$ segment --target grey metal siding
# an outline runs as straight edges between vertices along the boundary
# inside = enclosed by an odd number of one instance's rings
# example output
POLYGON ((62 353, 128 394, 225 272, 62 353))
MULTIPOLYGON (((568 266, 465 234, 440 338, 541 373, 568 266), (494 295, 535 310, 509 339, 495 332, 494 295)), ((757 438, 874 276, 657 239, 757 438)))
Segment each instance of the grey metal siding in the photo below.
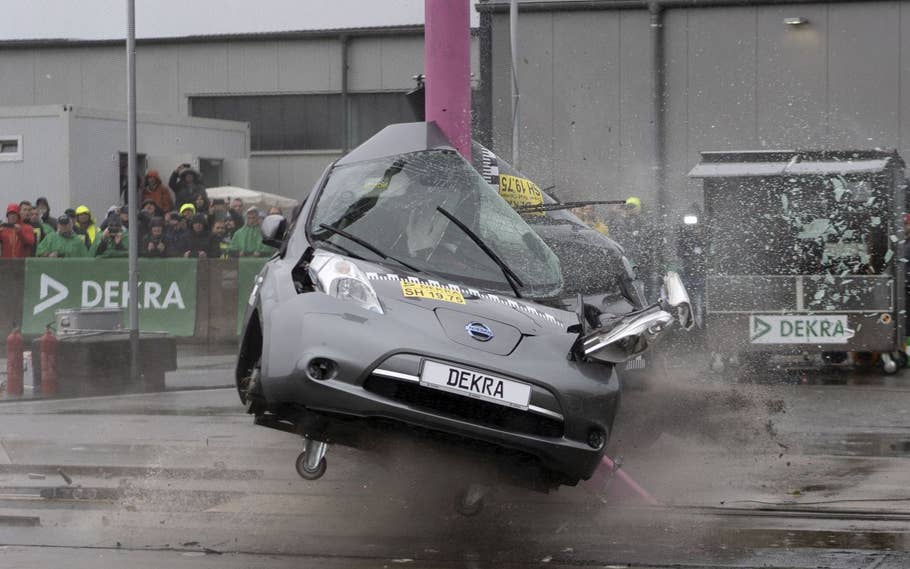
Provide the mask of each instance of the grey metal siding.
POLYGON ((228 46, 228 91, 234 93, 263 92, 273 92, 278 90, 278 42, 247 42, 243 43, 231 42, 228 46))
POLYGON ((899 5, 894 2, 883 2, 870 5, 833 5, 829 7, 828 29, 829 91, 828 109, 830 129, 830 144, 844 144, 848 146, 870 146, 895 147, 900 144, 898 127, 900 71, 899 67, 900 31, 899 5))
POLYGON ((341 49, 338 40, 313 40, 309 41, 281 42, 278 46, 278 90, 284 92, 332 91, 337 93, 341 88, 341 49))
MULTIPOLYGON (((667 182, 672 207, 683 210, 700 198, 700 183, 685 176, 703 150, 788 147, 815 148, 896 147, 905 157, 910 155, 910 91, 910 33, 910 6, 905 2, 873 2, 773 5, 733 7, 674 8, 664 11, 665 55, 667 182), (807 26, 785 26, 784 17, 806 17, 807 26)), ((652 126, 649 27, 646 9, 551 11, 522 11, 519 20, 519 78, 522 96, 522 168, 544 185, 555 184, 568 197, 623 197, 637 194, 650 201, 656 198, 650 171, 652 126)), ((508 157, 511 143, 510 70, 508 14, 492 13, 493 127, 495 149, 508 157)))
POLYGON ((23 161, 0 161, 0 200, 4 204, 11 202, 18 202, 25 199, 34 202, 39 197, 43 196, 47 197, 54 213, 60 214, 69 202, 68 173, 65 127, 60 108, 49 108, 30 113, 26 116, 8 116, 0 108, 0 135, 22 136, 23 161))
POLYGON ((761 7, 758 12, 758 50, 757 113, 762 119, 758 125, 758 143, 767 147, 772 140, 782 147, 822 145, 826 143, 828 127, 827 106, 827 37, 817 30, 827 28, 828 9, 825 5, 799 6, 798 13, 809 20, 811 27, 797 29, 782 25, 783 18, 796 13, 792 7, 761 7))
MULTIPOLYGON (((340 93, 342 81, 341 46, 337 32, 316 37, 251 37, 199 39, 195 41, 140 43, 137 48, 137 103, 140 111, 173 116, 189 116, 188 98, 195 95, 222 94, 340 93)), ((37 44, 26 48, 0 47, 0 76, 16 78, 0 83, 0 105, 64 104, 119 111, 126 107, 124 47, 112 42, 102 42, 96 45, 49 46, 37 44)), ((414 87, 413 76, 423 72, 423 38, 418 30, 401 30, 399 35, 384 35, 380 32, 352 32, 350 43, 349 88, 352 92, 403 91, 414 87)), ((332 157, 322 152, 255 153, 250 160, 250 184, 256 188, 292 195, 314 183, 332 157)), ((475 77, 479 77, 476 40, 472 58, 475 77)), ((201 152, 178 142, 186 154, 200 156, 201 152)))
POLYGON ((11 52, 0 58, 0 106, 6 106, 18 104, 34 104, 35 95, 34 72, 35 58, 31 52, 11 52))

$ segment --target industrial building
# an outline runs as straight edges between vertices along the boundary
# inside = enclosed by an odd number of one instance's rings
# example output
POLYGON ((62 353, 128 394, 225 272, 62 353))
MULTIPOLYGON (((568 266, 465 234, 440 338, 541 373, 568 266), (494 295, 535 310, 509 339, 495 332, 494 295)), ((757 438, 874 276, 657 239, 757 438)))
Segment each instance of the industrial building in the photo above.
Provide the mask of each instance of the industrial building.
MULTIPOLYGON (((703 150, 891 148, 910 156, 910 59, 901 55, 910 51, 910 4, 898 1, 666 0, 520 0, 517 41, 520 124, 518 166, 561 198, 619 198, 637 194, 649 205, 662 202, 680 215, 701 198, 699 182, 686 177, 703 150)), ((243 121, 250 123, 249 186, 295 198, 307 191, 329 163, 388 123, 414 120, 403 94, 414 86, 413 77, 423 71, 423 25, 408 24, 384 27, 143 38, 137 42, 138 104, 140 113, 243 121)), ((0 40, 0 106, 65 105, 125 113, 125 53, 123 40, 0 40)), ((472 34, 472 80, 475 135, 507 159, 512 155, 511 63, 508 0, 488 0, 475 3, 481 19, 472 34)), ((215 163, 199 163, 212 182, 226 182, 215 163)))
MULTIPOLYGON (((122 113, 62 105, 0 107, 0 194, 9 200, 28 199, 34 201, 39 195, 48 198, 54 210, 61 213, 67 207, 85 204, 97 215, 122 199, 127 181, 125 144, 127 128, 126 119, 122 113)), ((140 170, 157 169, 166 176, 174 164, 188 162, 208 173, 217 183, 247 186, 250 138, 249 125, 241 122, 148 114, 138 116, 138 163, 140 170)))
MULTIPOLYGON (((423 72, 423 25, 402 25, 389 27, 139 39, 137 43, 137 105, 140 113, 177 117, 200 117, 249 122, 250 133, 249 186, 256 189, 296 198, 308 191, 329 163, 388 124, 415 120, 404 94, 415 86, 414 76, 423 72)), ((37 39, 0 42, 0 107, 47 105, 75 106, 125 114, 126 107, 125 52, 123 40, 71 40, 37 39)), ((209 186, 227 182, 214 165, 199 164, 209 186)), ((475 39, 472 60, 477 78, 479 55, 475 39)), ((40 195, 38 189, 22 188, 25 196, 40 195)), ((166 168, 158 166, 165 178, 178 161, 166 168)), ((116 201, 117 193, 112 187, 109 196, 116 201)), ((139 153, 146 153, 140 137, 139 153)), ((195 156, 206 158, 201 149, 195 156)))
MULTIPOLYGON (((700 181, 686 177, 705 150, 890 148, 910 157, 910 16, 910 3, 897 1, 663 0, 519 1, 517 66, 520 97, 519 165, 543 187, 554 185, 560 196, 601 199, 637 195, 647 202, 664 201, 676 216, 700 199, 700 181)), ((511 155, 511 69, 508 0, 481 2, 482 82, 491 89, 494 147, 505 156, 511 155)))

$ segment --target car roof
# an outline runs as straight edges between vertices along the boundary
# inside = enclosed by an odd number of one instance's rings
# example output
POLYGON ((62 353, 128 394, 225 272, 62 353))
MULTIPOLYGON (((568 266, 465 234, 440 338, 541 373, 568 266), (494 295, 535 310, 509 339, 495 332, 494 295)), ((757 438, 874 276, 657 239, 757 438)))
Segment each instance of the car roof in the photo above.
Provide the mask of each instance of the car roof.
POLYGON ((448 139, 435 122, 415 122, 413 123, 402 123, 389 125, 337 161, 336 165, 343 165, 374 160, 386 157, 415 152, 433 150, 454 150, 448 139))

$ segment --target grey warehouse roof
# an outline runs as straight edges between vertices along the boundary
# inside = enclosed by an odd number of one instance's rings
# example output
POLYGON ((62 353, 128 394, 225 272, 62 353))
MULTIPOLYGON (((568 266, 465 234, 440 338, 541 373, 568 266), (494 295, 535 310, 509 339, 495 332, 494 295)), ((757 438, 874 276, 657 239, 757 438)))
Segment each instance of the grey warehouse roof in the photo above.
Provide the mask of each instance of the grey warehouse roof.
MULTIPOLYGON (((270 41, 325 38, 330 37, 334 38, 344 35, 353 37, 409 35, 422 35, 424 28, 423 24, 409 25, 354 28, 340 28, 291 31, 198 35, 171 37, 140 38, 135 41, 139 45, 190 43, 202 43, 220 41, 270 41)), ((122 46, 126 39, 87 39, 43 38, 34 39, 0 40, 0 48, 84 47, 101 46, 122 46)))

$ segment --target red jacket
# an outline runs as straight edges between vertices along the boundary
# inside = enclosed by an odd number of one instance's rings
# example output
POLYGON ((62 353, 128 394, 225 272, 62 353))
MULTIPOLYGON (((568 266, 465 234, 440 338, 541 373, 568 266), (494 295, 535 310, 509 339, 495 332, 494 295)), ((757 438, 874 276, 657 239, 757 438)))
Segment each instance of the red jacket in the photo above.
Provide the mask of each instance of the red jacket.
POLYGON ((27 224, 19 224, 18 229, 5 223, 0 228, 0 258, 23 258, 31 256, 35 243, 35 234, 31 225, 27 224))

